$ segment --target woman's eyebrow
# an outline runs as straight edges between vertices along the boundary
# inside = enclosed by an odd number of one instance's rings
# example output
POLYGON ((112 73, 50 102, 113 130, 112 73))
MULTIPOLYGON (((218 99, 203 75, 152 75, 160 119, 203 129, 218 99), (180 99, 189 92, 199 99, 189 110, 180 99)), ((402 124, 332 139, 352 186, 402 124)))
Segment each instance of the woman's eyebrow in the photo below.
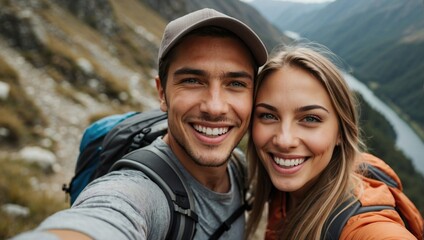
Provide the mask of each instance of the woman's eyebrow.
POLYGON ((318 105, 306 105, 308 106, 303 106, 296 109, 297 112, 303 112, 312 110, 317 109, 321 109, 327 112, 328 114, 329 112, 325 107, 318 105))
MULTIPOLYGON (((329 113, 329 112, 325 107, 318 105, 306 105, 308 106, 303 106, 296 109, 296 112, 303 112, 312 110, 317 109, 321 109, 329 113)), ((269 110, 273 111, 277 111, 277 108, 268 104, 264 103, 259 103, 255 105, 255 108, 260 107, 262 107, 269 110)))
POLYGON ((277 110, 277 108, 271 105, 264 103, 259 103, 255 105, 255 108, 262 107, 269 110, 276 112, 277 110))

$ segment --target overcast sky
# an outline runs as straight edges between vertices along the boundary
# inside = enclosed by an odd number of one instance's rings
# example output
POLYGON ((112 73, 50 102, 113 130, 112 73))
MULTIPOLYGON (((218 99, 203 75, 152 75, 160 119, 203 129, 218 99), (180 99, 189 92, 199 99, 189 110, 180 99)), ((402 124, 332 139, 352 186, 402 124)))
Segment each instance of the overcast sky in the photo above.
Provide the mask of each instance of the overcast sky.
MULTIPOLYGON (((283 1, 300 2, 305 2, 314 3, 327 2, 331 2, 336 0, 278 0, 279 1, 283 1)), ((256 1, 254 2, 267 1, 271 1, 269 0, 240 0, 245 2, 249 2, 256 1)), ((276 0, 274 0, 276 1, 278 1, 276 0)))

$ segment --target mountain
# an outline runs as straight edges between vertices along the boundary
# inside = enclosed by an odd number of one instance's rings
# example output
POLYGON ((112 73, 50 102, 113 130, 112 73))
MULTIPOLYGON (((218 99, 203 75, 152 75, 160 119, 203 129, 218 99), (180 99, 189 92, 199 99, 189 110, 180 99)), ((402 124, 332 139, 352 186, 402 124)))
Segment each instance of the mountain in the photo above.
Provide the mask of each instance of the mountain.
POLYGON ((283 31, 289 31, 293 24, 296 24, 298 18, 302 18, 308 15, 309 13, 314 12, 323 8, 329 4, 328 2, 320 3, 306 3, 285 1, 267 0, 255 0, 248 3, 257 9, 272 23, 278 28, 283 31))
MULTIPOLYGON (((424 3, 420 0, 397 1, 393 0, 338 0, 321 8, 298 15, 293 19, 289 17, 287 22, 280 20, 273 23, 283 31, 288 30, 297 32, 307 39, 324 44, 337 54, 348 64, 351 71, 357 78, 366 83, 380 97, 396 108, 407 120, 411 121, 417 132, 424 138, 424 111, 420 111, 424 103, 424 92, 423 88, 424 76, 424 63, 423 59, 424 53, 424 3)), ((306 10, 305 6, 297 4, 298 11, 306 10)), ((280 18, 284 19, 284 11, 280 18)))
POLYGON ((238 0, 180 0, 176 1, 170 0, 163 0, 159 1, 153 0, 142 0, 146 4, 157 11, 168 20, 172 20, 177 16, 196 10, 207 7, 216 9, 228 15, 238 18, 253 28, 257 34, 261 37, 268 49, 270 49, 277 44, 287 42, 290 40, 284 35, 268 21, 253 7, 238 0))

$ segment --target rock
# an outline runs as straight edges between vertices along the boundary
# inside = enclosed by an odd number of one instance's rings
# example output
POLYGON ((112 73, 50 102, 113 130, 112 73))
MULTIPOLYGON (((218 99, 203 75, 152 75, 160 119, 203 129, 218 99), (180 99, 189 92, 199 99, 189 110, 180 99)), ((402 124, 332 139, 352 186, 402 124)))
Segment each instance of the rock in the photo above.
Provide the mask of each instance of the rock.
POLYGON ((0 127, 0 137, 2 137, 7 138, 10 134, 10 130, 8 128, 0 127))
POLYGON ((0 81, 0 99, 2 100, 6 100, 8 98, 10 90, 10 85, 7 83, 0 81))
POLYGON ((77 62, 77 64, 81 70, 87 74, 92 74, 94 70, 92 65, 90 61, 84 58, 78 58, 76 64, 77 62))
POLYGON ((22 160, 27 161, 25 162, 35 163, 42 168, 42 170, 46 173, 51 173, 56 172, 59 168, 58 169, 57 159, 54 153, 45 149, 39 147, 33 146, 27 146, 20 151, 19 154, 22 160))
POLYGON ((9 204, 3 204, 1 208, 3 212, 10 216, 17 217, 25 217, 29 216, 30 212, 29 208, 25 207, 15 204, 7 203, 9 204))

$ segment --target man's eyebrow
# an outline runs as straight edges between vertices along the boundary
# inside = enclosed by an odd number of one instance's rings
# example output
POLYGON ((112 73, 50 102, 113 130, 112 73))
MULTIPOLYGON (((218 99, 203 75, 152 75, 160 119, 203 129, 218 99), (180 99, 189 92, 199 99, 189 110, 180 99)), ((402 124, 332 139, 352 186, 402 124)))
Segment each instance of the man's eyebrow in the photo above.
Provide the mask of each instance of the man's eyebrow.
POLYGON ((231 78, 247 78, 253 80, 253 76, 247 72, 243 71, 238 71, 234 72, 228 72, 224 74, 224 77, 231 78))
POLYGON ((178 75, 194 75, 205 76, 207 75, 206 71, 200 70, 201 69, 196 69, 185 67, 183 68, 181 68, 175 71, 173 75, 175 76, 178 75))
MULTIPOLYGON (((191 75, 206 76, 209 74, 205 71, 200 69, 196 69, 187 67, 184 67, 179 69, 174 72, 174 76, 181 75, 191 75)), ((227 78, 247 78, 253 80, 253 76, 247 72, 245 71, 236 71, 232 72, 224 72, 222 76, 222 77, 227 78)))
POLYGON ((297 112, 303 112, 316 109, 321 109, 327 112, 328 114, 329 112, 325 107, 318 105, 306 105, 308 106, 303 106, 296 109, 297 112))

